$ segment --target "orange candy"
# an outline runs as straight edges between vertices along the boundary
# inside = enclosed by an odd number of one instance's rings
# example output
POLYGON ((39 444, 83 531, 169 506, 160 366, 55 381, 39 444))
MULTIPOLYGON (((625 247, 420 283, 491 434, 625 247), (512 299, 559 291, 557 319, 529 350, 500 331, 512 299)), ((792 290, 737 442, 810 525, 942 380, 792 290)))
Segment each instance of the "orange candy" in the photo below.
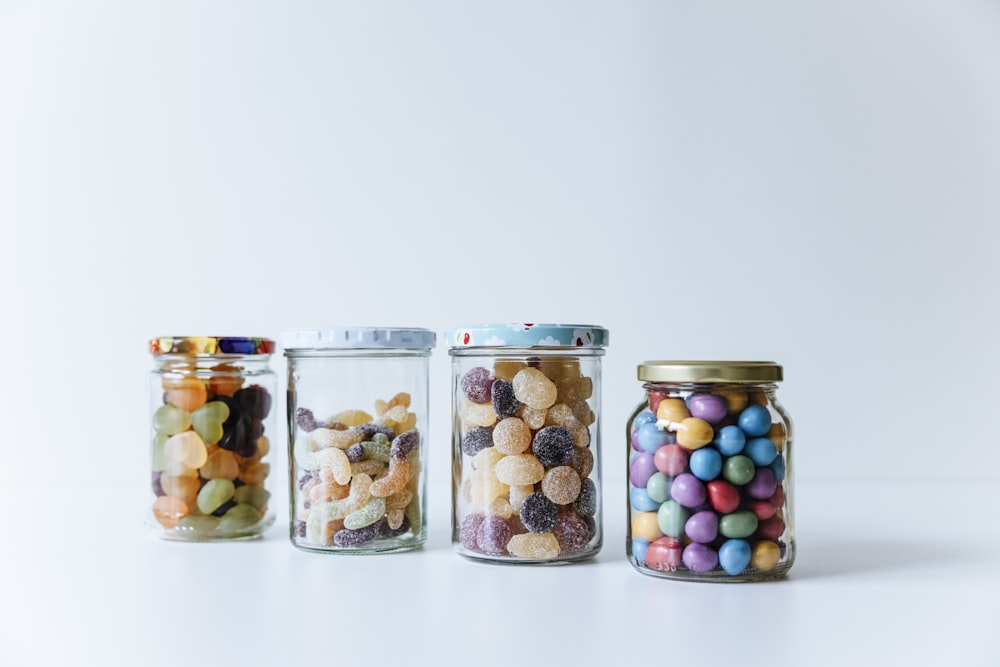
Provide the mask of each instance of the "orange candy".
POLYGON ((166 393, 167 403, 183 410, 192 412, 202 406, 207 401, 208 391, 203 381, 195 377, 186 376, 179 378, 164 378, 162 383, 166 393))
POLYGON ((181 499, 167 495, 157 497, 152 507, 155 518, 159 524, 168 529, 176 528, 181 518, 185 516, 189 513, 188 505, 181 499))
POLYGON ((219 364, 210 368, 213 372, 209 382, 209 388, 214 395, 232 396, 244 385, 244 379, 240 371, 237 367, 227 364, 219 364))

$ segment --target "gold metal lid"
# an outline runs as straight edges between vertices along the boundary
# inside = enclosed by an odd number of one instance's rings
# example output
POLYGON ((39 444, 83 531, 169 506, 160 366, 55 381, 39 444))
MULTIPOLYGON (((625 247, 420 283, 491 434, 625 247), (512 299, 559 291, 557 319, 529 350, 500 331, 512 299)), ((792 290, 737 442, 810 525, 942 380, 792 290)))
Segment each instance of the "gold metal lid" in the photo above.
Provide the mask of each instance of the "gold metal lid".
POLYGON ((778 382, 783 380, 783 367, 772 361, 692 361, 654 360, 641 363, 637 370, 638 379, 648 382, 703 383, 715 382, 738 383, 757 383, 778 382))

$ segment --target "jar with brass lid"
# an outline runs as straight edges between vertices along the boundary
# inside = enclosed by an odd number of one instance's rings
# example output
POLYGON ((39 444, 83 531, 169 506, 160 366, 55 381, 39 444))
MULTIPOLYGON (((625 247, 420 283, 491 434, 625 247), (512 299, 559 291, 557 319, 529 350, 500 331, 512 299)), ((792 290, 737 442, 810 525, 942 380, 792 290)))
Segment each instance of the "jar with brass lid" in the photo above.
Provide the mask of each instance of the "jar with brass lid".
POLYGON ((776 397, 777 384, 783 380, 783 367, 772 361, 647 361, 638 365, 637 374, 646 395, 633 412, 627 424, 628 478, 628 525, 626 549, 630 562, 641 573, 659 577, 699 581, 740 582, 784 577, 796 559, 792 512, 792 422, 776 397))

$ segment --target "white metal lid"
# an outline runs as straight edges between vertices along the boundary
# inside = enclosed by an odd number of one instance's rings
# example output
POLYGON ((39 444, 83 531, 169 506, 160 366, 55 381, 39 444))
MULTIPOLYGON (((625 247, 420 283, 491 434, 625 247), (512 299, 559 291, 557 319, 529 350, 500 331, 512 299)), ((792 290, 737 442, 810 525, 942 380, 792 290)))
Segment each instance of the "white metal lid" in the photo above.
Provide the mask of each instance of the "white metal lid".
POLYGON ((298 330, 283 332, 280 337, 281 346, 286 350, 313 349, 431 349, 436 345, 436 333, 430 330, 421 328, 359 327, 344 327, 341 328, 298 330))

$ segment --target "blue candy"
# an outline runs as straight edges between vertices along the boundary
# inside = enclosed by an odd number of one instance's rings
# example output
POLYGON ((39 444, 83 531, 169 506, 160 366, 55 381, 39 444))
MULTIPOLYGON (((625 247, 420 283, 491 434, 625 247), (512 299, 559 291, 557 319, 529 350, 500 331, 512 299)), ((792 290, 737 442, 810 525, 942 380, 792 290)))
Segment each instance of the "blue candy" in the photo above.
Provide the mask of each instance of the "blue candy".
POLYGON ((692 474, 699 479, 705 481, 710 481, 718 477, 721 472, 723 464, 721 455, 718 451, 710 447, 703 447, 692 452, 689 459, 689 468, 692 474))
POLYGON ((644 450, 651 453, 655 453, 658 448, 666 444, 670 444, 671 436, 667 431, 658 428, 654 422, 649 422, 640 426, 636 440, 644 450))
POLYGON ((640 413, 634 418, 632 424, 633 428, 638 428, 644 424, 655 422, 658 419, 654 413, 647 410, 640 413))
POLYGON ((759 467, 768 466, 773 462, 778 453, 775 445, 770 439, 762 437, 755 437, 748 441, 744 453, 759 467))
POLYGON ((629 492, 630 496, 631 505, 634 510, 641 512, 649 512, 659 510, 661 503, 652 499, 645 488, 636 487, 632 487, 629 492))
POLYGON ((639 563, 645 563, 645 556, 650 543, 649 541, 638 537, 632 537, 632 555, 639 563))
POLYGON ((743 431, 739 426, 731 425, 719 429, 713 441, 713 443, 723 455, 730 456, 741 453, 746 443, 746 437, 743 431))
POLYGON ((721 545, 718 551, 718 557, 720 566, 730 575, 735 576, 741 573, 749 564, 751 560, 751 547, 747 541, 740 539, 729 539, 721 545))
POLYGON ((784 480, 786 472, 786 465, 783 457, 777 456, 768 467, 774 472, 776 481, 780 482, 784 480))
POLYGON ((757 437, 766 435, 771 427, 771 416, 767 409, 761 405, 751 405, 742 411, 738 418, 738 424, 748 437, 757 437))

